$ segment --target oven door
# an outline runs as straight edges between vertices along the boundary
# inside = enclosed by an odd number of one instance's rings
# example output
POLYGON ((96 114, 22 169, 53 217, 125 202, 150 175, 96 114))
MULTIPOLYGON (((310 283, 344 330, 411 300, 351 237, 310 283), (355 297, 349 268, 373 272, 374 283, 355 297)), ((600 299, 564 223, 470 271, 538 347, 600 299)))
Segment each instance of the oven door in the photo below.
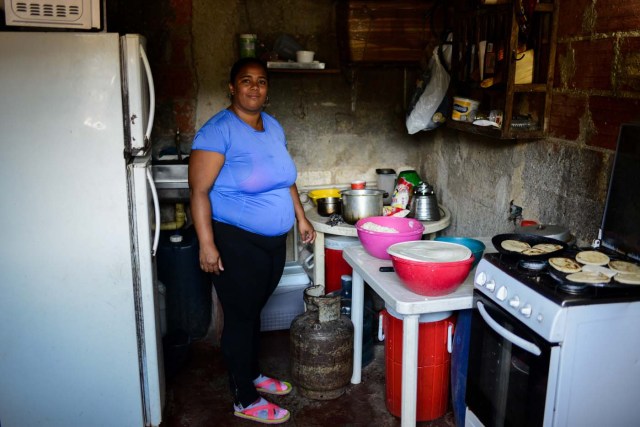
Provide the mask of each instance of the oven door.
POLYGON ((466 426, 540 426, 552 416, 552 406, 545 420, 545 404, 548 386, 555 388, 555 381, 549 382, 549 373, 556 371, 552 366, 555 352, 552 351, 553 345, 528 328, 515 317, 475 290, 469 354, 469 362, 465 400, 467 407, 466 426))

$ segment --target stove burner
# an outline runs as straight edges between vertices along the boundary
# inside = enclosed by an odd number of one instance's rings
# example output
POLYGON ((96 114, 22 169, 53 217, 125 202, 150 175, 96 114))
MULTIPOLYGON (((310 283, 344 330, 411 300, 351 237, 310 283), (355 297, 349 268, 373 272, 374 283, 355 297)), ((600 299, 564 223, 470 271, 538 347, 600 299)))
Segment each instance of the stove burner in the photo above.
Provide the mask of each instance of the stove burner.
POLYGON ((546 261, 539 259, 520 259, 517 264, 519 270, 525 273, 525 274, 529 273, 538 273, 546 269, 546 261))
POLYGON ((558 287, 558 289, 562 290, 564 292, 569 293, 567 294, 577 295, 585 293, 589 291, 589 286, 586 284, 580 283, 570 284, 564 283, 560 283, 558 287))
POLYGON ((565 274, 559 272, 552 268, 548 270, 549 275, 554 279, 557 284, 557 289, 558 289, 569 294, 576 295, 589 292, 590 285, 584 283, 572 282, 567 279, 565 274))

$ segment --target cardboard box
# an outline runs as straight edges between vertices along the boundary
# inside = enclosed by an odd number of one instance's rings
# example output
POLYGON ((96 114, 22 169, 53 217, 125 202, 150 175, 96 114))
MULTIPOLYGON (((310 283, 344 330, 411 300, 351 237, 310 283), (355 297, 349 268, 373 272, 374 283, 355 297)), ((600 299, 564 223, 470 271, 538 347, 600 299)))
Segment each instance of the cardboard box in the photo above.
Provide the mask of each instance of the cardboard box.
POLYGON ((303 268, 301 264, 293 261, 286 263, 283 275, 276 289, 267 302, 261 313, 261 331, 267 331, 289 329, 293 319, 304 312, 304 307, 303 292, 311 283, 309 277, 303 268))

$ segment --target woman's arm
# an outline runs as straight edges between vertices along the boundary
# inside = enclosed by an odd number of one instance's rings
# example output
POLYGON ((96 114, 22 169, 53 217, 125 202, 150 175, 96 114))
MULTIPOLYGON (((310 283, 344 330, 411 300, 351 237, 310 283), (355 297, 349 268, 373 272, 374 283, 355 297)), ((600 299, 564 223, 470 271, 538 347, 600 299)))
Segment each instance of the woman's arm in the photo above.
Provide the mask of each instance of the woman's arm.
POLYGON ((313 243, 316 237, 316 233, 312 225, 306 217, 304 209, 300 200, 296 184, 294 183, 290 188, 291 196, 293 201, 295 214, 298 224, 298 229, 302 239, 302 243, 313 243))
POLYGON ((209 197, 209 192, 215 181, 224 163, 224 155, 214 152, 199 150, 193 150, 190 155, 189 162, 188 177, 190 192, 191 212, 199 242, 199 256, 200 266, 203 271, 218 275, 224 269, 220 255, 215 245, 212 224, 212 208, 209 197))

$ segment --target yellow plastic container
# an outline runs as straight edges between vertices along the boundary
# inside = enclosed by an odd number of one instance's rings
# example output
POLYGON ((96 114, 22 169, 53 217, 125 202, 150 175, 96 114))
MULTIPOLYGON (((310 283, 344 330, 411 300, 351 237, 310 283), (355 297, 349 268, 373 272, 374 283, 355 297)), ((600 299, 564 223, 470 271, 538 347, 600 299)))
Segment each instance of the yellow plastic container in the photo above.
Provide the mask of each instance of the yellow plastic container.
POLYGON ((456 121, 467 121, 472 122, 474 119, 479 106, 479 102, 471 99, 459 97, 453 97, 453 107, 452 111, 451 118, 456 121))
POLYGON ((330 197, 334 197, 341 198, 340 190, 336 188, 330 188, 328 189, 321 189, 313 190, 309 191, 308 195, 311 200, 316 207, 317 205, 317 200, 321 198, 330 197))

